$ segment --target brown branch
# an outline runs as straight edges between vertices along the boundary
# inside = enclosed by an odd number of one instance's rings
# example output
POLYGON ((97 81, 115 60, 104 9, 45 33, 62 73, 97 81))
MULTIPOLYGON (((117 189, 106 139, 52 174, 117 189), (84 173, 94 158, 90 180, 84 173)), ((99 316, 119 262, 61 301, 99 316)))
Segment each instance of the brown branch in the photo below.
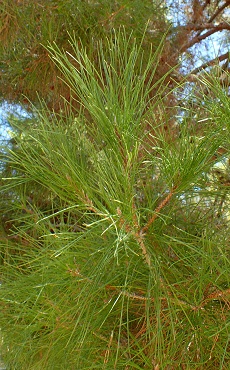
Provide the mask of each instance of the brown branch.
POLYGON ((133 215, 134 226, 136 230, 137 231, 133 231, 133 229, 131 225, 125 221, 125 220, 122 215, 122 213, 119 207, 117 209, 117 213, 120 218, 120 221, 119 226, 124 228, 126 232, 132 234, 140 246, 144 257, 146 262, 149 267, 151 266, 151 259, 144 242, 144 236, 146 232, 150 226, 155 220, 159 215, 160 211, 166 206, 173 195, 177 187, 175 186, 174 186, 169 193, 161 202, 157 208, 155 210, 153 215, 149 220, 145 226, 140 230, 138 230, 138 224, 135 212, 133 215))
MULTIPOLYGON (((151 297, 147 297, 143 295, 145 293, 142 291, 134 292, 130 292, 126 290, 122 290, 118 287, 110 285, 106 285, 106 290, 111 291, 111 290, 116 292, 125 296, 129 299, 137 300, 138 301, 148 301, 155 302, 156 300, 155 298, 151 297)), ((168 294, 165 296, 159 297, 159 300, 168 302, 170 297, 170 301, 180 305, 182 306, 186 306, 190 308, 194 311, 201 307, 194 306, 178 297, 173 297, 171 293, 167 287, 166 288, 164 283, 163 286, 166 290, 168 294)))
POLYGON ((133 236, 141 247, 142 253, 147 264, 150 268, 151 262, 150 257, 147 251, 146 247, 144 243, 143 236, 138 230, 139 225, 138 224, 136 214, 134 215, 133 213, 133 220, 136 231, 134 231, 132 226, 127 222, 125 220, 119 207, 117 209, 117 213, 119 217, 120 215, 120 220, 119 225, 121 228, 124 227, 125 231, 133 236))
POLYGON ((208 23, 210 23, 225 9, 229 4, 230 6, 230 0, 227 0, 226 3, 224 3, 221 7, 216 10, 216 11, 211 17, 208 21, 208 23))
MULTIPOLYGON (((183 26, 179 26, 178 29, 181 29, 189 31, 202 31, 208 29, 213 29, 217 28, 221 30, 224 29, 230 29, 230 26, 228 22, 222 22, 218 24, 209 23, 209 22, 207 23, 202 23, 198 24, 194 23, 188 23, 188 24, 183 26)), ((200 35, 196 35, 196 37, 198 36, 200 35)))
POLYGON ((216 26, 202 35, 195 36, 191 41, 184 45, 180 48, 180 52, 184 52, 191 47, 197 43, 198 43, 203 40, 215 33, 221 31, 225 29, 229 29, 230 31, 230 25, 227 26, 229 27, 224 27, 220 25, 216 26))
MULTIPOLYGON (((230 4, 230 0, 227 0, 226 3, 224 3, 221 7, 216 10, 216 11, 210 18, 207 22, 209 23, 213 22, 213 21, 226 7, 230 4)), ((206 4, 204 5, 203 9, 204 11, 205 7, 209 4, 210 6, 210 1, 206 1, 206 4)), ((201 34, 201 30, 199 33, 195 36, 199 36, 201 34)))
POLYGON ((202 65, 196 68, 192 71, 189 74, 189 75, 194 74, 196 74, 200 72, 206 68, 207 68, 227 59, 230 57, 230 53, 228 52, 224 54, 211 60, 202 64, 202 65))
POLYGON ((175 189, 176 191, 176 186, 172 188, 172 189, 166 197, 166 198, 162 200, 162 201, 156 209, 155 208, 154 214, 149 220, 145 226, 142 229, 140 233, 140 235, 144 235, 144 234, 159 215, 159 213, 161 210, 161 209, 165 207, 171 198, 174 194, 175 189))
POLYGON ((202 10, 206 10, 205 9, 209 4, 210 6, 210 0, 206 0, 202 7, 202 10))
POLYGON ((138 232, 134 234, 134 236, 140 246, 142 250, 143 255, 148 266, 150 267, 151 265, 151 260, 146 247, 144 243, 144 240, 143 235, 145 235, 141 232, 138 232))

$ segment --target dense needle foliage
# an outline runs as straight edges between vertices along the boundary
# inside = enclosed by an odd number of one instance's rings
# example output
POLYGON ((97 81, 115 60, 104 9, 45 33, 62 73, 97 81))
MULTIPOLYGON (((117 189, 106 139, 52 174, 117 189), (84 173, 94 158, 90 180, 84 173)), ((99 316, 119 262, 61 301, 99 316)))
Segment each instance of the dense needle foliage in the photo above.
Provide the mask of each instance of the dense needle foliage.
POLYGON ((50 113, 45 107, 24 123, 13 122, 16 132, 14 145, 5 156, 6 168, 3 174, 1 205, 6 221, 8 236, 1 239, 1 273, 2 285, 0 289, 1 310, 0 315, 3 357, 8 369, 45 369, 49 370, 72 369, 229 369, 229 323, 230 287, 228 190, 229 186, 229 118, 230 106, 226 91, 216 78, 205 77, 200 82, 205 95, 193 107, 188 100, 186 109, 166 109, 164 97, 177 91, 169 92, 164 82, 164 77, 153 84, 161 47, 143 58, 143 45, 121 31, 111 35, 106 45, 97 44, 98 56, 96 64, 73 37, 72 52, 65 54, 53 43, 48 49, 52 59, 65 76, 65 80, 72 91, 72 99, 81 98, 73 109, 68 101, 60 114, 50 113), (173 136, 164 132, 165 123, 173 118, 175 129, 173 136))
POLYGON ((100 40, 104 42, 113 29, 117 29, 122 25, 126 30, 127 34, 134 33, 138 40, 142 39, 146 26, 146 21, 149 20, 149 32, 145 33, 145 42, 147 46, 151 42, 157 44, 169 26, 165 16, 165 8, 161 1, 143 0, 121 0, 117 1, 99 0, 95 1, 77 0, 45 0, 41 1, 35 0, 2 0, 0 4, 0 68, 1 72, 0 99, 25 103, 29 109, 28 99, 38 104, 37 94, 43 97, 50 109, 59 110, 61 103, 60 94, 69 99, 69 91, 57 77, 57 70, 51 60, 44 46, 53 41, 65 50, 69 50, 68 35, 74 33, 91 55, 95 58, 97 51, 95 47, 96 41, 100 40))

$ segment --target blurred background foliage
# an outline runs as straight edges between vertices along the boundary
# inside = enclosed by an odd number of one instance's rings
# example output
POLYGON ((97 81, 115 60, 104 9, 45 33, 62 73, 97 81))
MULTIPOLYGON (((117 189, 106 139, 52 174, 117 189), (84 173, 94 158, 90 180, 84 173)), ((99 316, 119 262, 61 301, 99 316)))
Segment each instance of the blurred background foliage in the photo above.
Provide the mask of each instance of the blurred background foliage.
POLYGON ((127 34, 140 41, 144 37, 143 47, 147 50, 151 42, 156 48, 163 35, 167 33, 156 77, 160 77, 175 67, 167 81, 174 85, 185 78, 189 79, 189 84, 193 83, 192 78, 188 73, 199 74, 204 69, 220 64, 227 71, 229 67, 228 42, 229 20, 229 1, 203 1, 199 0, 169 1, 148 0, 138 1, 115 1, 101 0, 97 1, 81 0, 54 1, 2 0, 0 6, 0 71, 1 75, 0 96, 5 100, 24 103, 29 107, 28 100, 38 103, 38 96, 42 96, 50 108, 57 111, 62 103, 62 94, 67 100, 70 98, 68 88, 62 83, 45 47, 49 43, 56 42, 60 48, 66 51, 70 50, 69 37, 74 35, 95 61, 97 57, 97 41, 106 39, 113 29, 117 29, 122 25, 126 30, 127 34), (184 59, 183 68, 178 64, 184 59))
POLYGON ((37 100, 37 93, 43 97, 51 107, 58 108, 61 101, 60 96, 69 97, 69 92, 57 77, 57 71, 44 46, 55 41, 63 50, 71 50, 67 39, 74 34, 81 43, 93 57, 97 58, 96 44, 98 40, 105 40, 112 30, 124 25, 128 35, 133 32, 133 37, 141 40, 144 33, 146 37, 146 45, 153 41, 156 45, 160 42, 161 37, 168 27, 163 8, 160 2, 145 1, 114 1, 101 0, 99 1, 45 1, 41 2, 35 1, 3 1, 1 5, 2 24, 1 31, 1 47, 0 54, 2 55, 1 68, 2 73, 1 96, 7 98, 18 99, 22 94, 33 101, 37 100), (153 18, 153 24, 148 26, 149 32, 145 32, 147 19, 153 18))

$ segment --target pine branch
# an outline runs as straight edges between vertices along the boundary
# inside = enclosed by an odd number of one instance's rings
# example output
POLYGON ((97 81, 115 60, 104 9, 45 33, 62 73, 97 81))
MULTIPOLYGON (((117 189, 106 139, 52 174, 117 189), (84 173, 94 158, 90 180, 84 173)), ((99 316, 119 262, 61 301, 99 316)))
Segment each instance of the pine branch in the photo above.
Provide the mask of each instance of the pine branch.
POLYGON ((140 234, 143 235, 144 235, 149 228, 150 226, 155 220, 158 216, 160 211, 166 206, 171 198, 174 194, 175 189, 176 191, 176 186, 172 188, 172 189, 166 197, 162 201, 159 205, 154 212, 154 214, 149 220, 147 223, 142 229, 140 234))
MULTIPOLYGON (((184 26, 180 26, 179 29, 183 29, 189 31, 198 31, 198 30, 202 31, 208 29, 213 29, 217 28, 221 30, 224 29, 230 29, 230 26, 228 22, 222 22, 218 24, 217 25, 212 23, 198 23, 200 24, 194 23, 188 23, 188 24, 184 26)), ((198 36, 197 34, 196 36, 198 36)))
MULTIPOLYGON (((215 13, 211 16, 207 22, 208 23, 212 23, 215 18, 230 4, 230 0, 227 0, 226 3, 224 3, 221 7, 217 9, 215 13)), ((206 1, 206 3, 203 7, 203 11, 207 5, 210 5, 210 1, 206 1)), ((202 31, 198 32, 196 36, 198 36, 202 33, 200 32, 202 31)))
POLYGON ((230 6, 230 0, 227 0, 226 3, 224 3, 221 7, 216 10, 216 11, 211 17, 208 21, 208 23, 210 23, 225 9, 229 4, 230 6))
POLYGON ((207 32, 202 35, 196 36, 189 42, 181 47, 180 52, 184 52, 191 47, 196 44, 204 40, 208 37, 215 33, 226 29, 230 30, 230 25, 227 25, 227 28, 224 23, 224 27, 223 24, 219 24, 207 32))
MULTIPOLYGON (((120 215, 120 220, 119 225, 122 229, 123 226, 126 232, 127 233, 132 234, 140 246, 142 251, 142 253, 147 264, 149 267, 151 264, 151 262, 150 257, 147 251, 147 249, 144 243, 143 237, 143 233, 137 231, 133 231, 133 227, 127 222, 126 221, 122 215, 122 213, 119 207, 117 209, 117 213, 119 217, 120 215)), ((136 214, 133 214, 133 218, 134 224, 135 229, 138 230, 138 226, 137 221, 136 214)))
MULTIPOLYGON (((229 5, 230 5, 230 0, 227 0, 221 7, 216 10, 216 11, 210 18, 206 23, 198 24, 194 23, 190 23, 184 26, 179 27, 183 28, 188 31, 199 31, 196 35, 196 36, 192 38, 192 40, 183 46, 180 50, 182 52, 186 51, 188 49, 197 43, 198 43, 215 33, 227 29, 225 30, 230 30, 230 26, 228 22, 222 22, 217 25, 212 24, 213 20, 229 5), (209 29, 211 30, 209 32, 208 30, 205 34, 201 35, 202 31, 209 29)), ((210 2, 206 1, 206 2, 203 7, 203 10, 210 2)))
POLYGON ((202 65, 196 68, 192 71, 191 70, 190 75, 192 74, 196 74, 209 67, 214 65, 218 62, 220 62, 225 60, 229 58, 229 52, 228 52, 224 54, 222 54, 222 55, 211 60, 202 64, 202 65))

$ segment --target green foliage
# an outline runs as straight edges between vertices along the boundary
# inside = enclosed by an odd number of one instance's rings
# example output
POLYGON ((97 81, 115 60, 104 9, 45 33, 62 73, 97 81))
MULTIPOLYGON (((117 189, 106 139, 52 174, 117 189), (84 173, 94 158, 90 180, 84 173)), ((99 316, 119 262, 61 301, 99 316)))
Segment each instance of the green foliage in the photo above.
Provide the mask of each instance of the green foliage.
POLYGON ((68 41, 69 37, 68 33, 76 35, 76 39, 80 41, 92 56, 97 53, 96 46, 97 39, 105 40, 113 29, 118 29, 121 25, 125 27, 128 34, 132 33, 138 40, 142 39, 146 26, 146 21, 151 20, 149 31, 145 35, 146 45, 152 42, 157 45, 167 27, 164 10, 159 1, 143 0, 142 2, 130 0, 112 2, 107 0, 92 1, 72 0, 45 1, 29 0, 18 1, 2 0, 0 6, 0 51, 1 59, 0 63, 1 73, 1 79, 0 94, 3 99, 28 103, 28 99, 38 103, 37 93, 44 98, 49 106, 57 111, 62 101, 59 95, 69 96, 69 91, 60 82, 57 78, 57 71, 44 47, 50 42, 55 42, 65 50, 69 49, 68 41))
MULTIPOLYGON (((190 127, 186 112, 179 112, 184 120, 179 134, 171 141, 164 132, 165 121, 170 119, 162 97, 166 92, 164 78, 155 82, 155 73, 161 49, 146 56, 143 45, 122 31, 111 34, 105 45, 97 43, 97 62, 75 39, 71 39, 72 51, 64 54, 56 45, 49 45, 50 55, 61 71, 73 95, 72 99, 78 99, 79 110, 67 103, 64 111, 56 115, 47 110, 37 111, 24 130, 22 121, 15 124, 18 134, 15 138, 16 144, 7 154, 5 160, 8 170, 1 180, 2 184, 4 215, 11 230, 11 236, 1 238, 2 253, 0 298, 2 308, 0 313, 1 331, 3 340, 2 351, 8 369, 159 369, 227 369, 229 365, 229 296, 230 292, 229 269, 229 225, 225 213, 216 214, 214 185, 218 185, 217 179, 211 175, 214 164, 222 158, 213 159, 225 137, 227 126, 225 120, 219 119, 217 125, 209 124, 217 118, 213 103, 208 101, 202 113, 207 119, 204 124, 206 136, 191 140, 197 127, 190 127), (9 208, 4 201, 5 197, 12 200, 9 208)), ((211 86, 221 92, 216 79, 211 86)), ((229 102, 225 101, 223 111, 229 109, 229 102)), ((225 157, 230 153, 226 147, 225 157)))

